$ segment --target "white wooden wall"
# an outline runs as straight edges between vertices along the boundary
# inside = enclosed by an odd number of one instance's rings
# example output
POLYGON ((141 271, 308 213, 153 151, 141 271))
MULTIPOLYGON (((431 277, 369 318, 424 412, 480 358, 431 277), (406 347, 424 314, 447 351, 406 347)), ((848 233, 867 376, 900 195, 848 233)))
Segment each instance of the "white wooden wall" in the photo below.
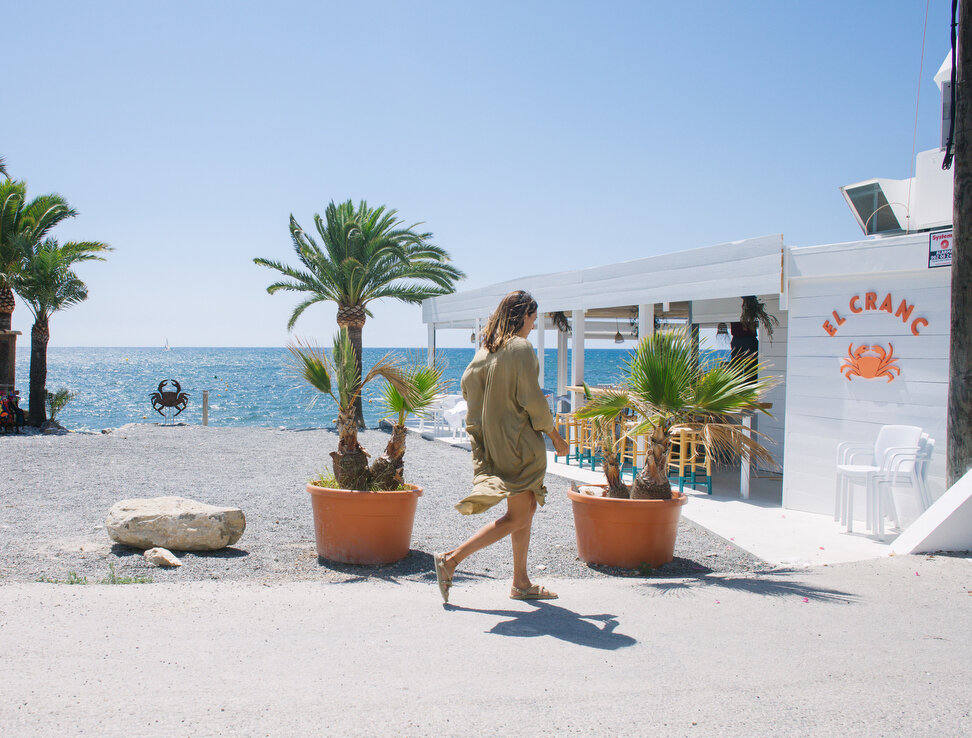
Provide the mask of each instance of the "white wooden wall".
MULTIPOLYGON (((889 248, 900 250, 909 246, 905 259, 888 251, 889 260, 875 258, 879 242, 870 241, 860 250, 870 249, 866 266, 849 260, 853 244, 834 246, 835 253, 817 253, 813 259, 798 259, 791 274, 812 275, 838 268, 868 268, 868 273, 821 276, 803 276, 789 279, 788 366, 786 392, 785 473, 783 483, 783 507, 832 515, 836 469, 836 447, 841 440, 872 444, 880 426, 887 424, 919 425, 936 440, 930 475, 930 488, 935 498, 943 492, 949 320, 949 268, 915 270, 927 253, 927 234, 887 240, 889 248), (902 373, 890 383, 883 379, 845 378, 839 370, 850 344, 892 344, 902 373), (929 322, 916 337, 902 319, 881 310, 853 314, 848 307, 851 296, 870 291, 878 294, 878 306, 889 292, 896 310, 902 298, 915 305, 911 318, 925 317, 929 322), (825 319, 835 323, 832 310, 846 320, 832 337, 821 327, 825 319), (892 266, 909 266, 909 271, 888 271, 892 266)), ((863 519, 864 491, 855 495, 855 518, 863 519)))

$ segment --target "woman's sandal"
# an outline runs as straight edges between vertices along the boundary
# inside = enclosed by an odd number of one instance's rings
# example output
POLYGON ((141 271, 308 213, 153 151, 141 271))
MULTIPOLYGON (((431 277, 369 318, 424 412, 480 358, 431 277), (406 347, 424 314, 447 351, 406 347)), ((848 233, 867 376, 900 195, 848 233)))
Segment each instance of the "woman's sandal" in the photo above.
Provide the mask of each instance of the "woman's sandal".
POLYGON ((557 599, 559 596, 555 593, 548 590, 541 585, 534 585, 525 589, 520 589, 511 585, 510 599, 517 600, 540 600, 557 599))
POLYGON ((445 603, 448 603, 449 590, 452 585, 452 577, 446 577, 445 572, 445 565, 446 553, 433 554, 436 577, 440 592, 445 603))

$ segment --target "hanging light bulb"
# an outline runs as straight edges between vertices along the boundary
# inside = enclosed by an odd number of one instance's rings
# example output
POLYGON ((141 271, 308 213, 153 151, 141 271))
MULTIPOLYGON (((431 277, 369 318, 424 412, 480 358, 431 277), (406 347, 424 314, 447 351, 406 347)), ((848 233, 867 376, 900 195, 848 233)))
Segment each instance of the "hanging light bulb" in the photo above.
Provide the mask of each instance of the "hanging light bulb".
POLYGON ((729 333, 727 324, 723 322, 718 323, 715 341, 715 348, 719 351, 729 351, 731 348, 731 339, 729 333))
POLYGON ((476 334, 474 330, 471 334, 470 338, 470 342, 474 344, 476 343, 476 334))
POLYGON ((624 338, 620 330, 619 324, 616 319, 616 325, 617 331, 614 338, 614 342, 617 344, 624 343, 624 338))

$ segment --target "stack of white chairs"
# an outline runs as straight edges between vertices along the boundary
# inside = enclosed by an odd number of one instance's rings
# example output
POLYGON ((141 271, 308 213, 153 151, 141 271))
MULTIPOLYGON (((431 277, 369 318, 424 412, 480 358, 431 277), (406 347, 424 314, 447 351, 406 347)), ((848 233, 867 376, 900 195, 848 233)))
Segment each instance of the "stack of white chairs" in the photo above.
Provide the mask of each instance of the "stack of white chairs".
POLYGON ((853 532, 854 488, 861 485, 865 492, 865 516, 867 531, 883 536, 885 519, 889 518, 901 529, 901 519, 895 500, 895 489, 903 487, 909 488, 919 514, 931 504, 926 484, 928 466, 934 447, 934 441, 917 426, 888 425, 881 427, 873 445, 842 443, 838 445, 834 519, 845 525, 848 532, 853 532))
MULTIPOLYGON (((933 503, 927 484, 927 474, 936 441, 924 432, 920 437, 917 450, 897 451, 891 452, 887 473, 876 476, 878 502, 898 528, 902 529, 912 522, 933 503), (896 495, 897 490, 902 488, 906 491, 896 495)), ((883 534, 883 517, 877 520, 877 533, 883 534)))

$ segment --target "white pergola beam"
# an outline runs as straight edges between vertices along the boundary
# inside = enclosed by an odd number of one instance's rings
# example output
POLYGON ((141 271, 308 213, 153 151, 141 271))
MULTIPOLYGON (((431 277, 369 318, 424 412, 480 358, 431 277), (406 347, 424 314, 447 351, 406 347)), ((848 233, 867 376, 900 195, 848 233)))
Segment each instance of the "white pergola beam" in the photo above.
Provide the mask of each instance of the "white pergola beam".
POLYGON ((536 324, 537 337, 538 375, 538 380, 541 390, 544 386, 545 376, 545 342, 546 322, 544 313, 538 313, 536 324))
MULTIPOLYGON (((581 385, 584 380, 584 350, 585 328, 585 310, 573 310, 571 319, 572 337, 572 385, 581 385)), ((573 411, 577 411, 583 404, 583 394, 578 392, 572 392, 571 407, 573 411)))

